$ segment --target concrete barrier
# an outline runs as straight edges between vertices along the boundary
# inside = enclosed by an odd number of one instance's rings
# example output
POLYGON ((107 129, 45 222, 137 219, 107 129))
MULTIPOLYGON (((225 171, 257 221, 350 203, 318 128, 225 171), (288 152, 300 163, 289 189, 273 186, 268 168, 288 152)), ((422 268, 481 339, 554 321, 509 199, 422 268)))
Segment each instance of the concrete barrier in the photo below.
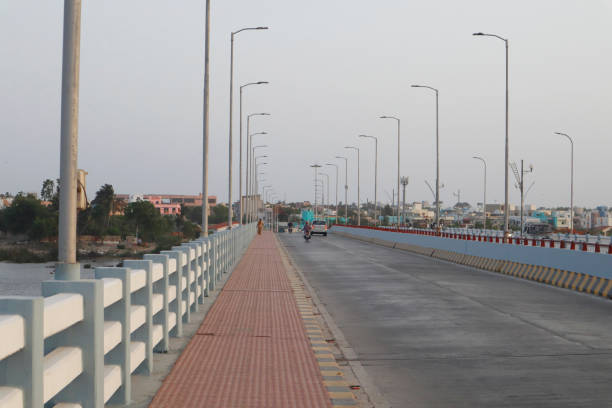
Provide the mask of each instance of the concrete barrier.
POLYGON ((612 258, 611 254, 583 251, 576 251, 568 248, 532 246, 520 244, 457 239, 427 234, 417 234, 370 228, 364 228, 335 225, 329 232, 388 247, 412 252, 446 261, 552 285, 581 292, 612 298, 612 258))
POLYGON ((186 243, 159 254, 144 255, 143 260, 126 260, 121 268, 95 268, 95 279, 72 281, 49 280, 42 284, 42 297, 0 297, 0 408, 38 408, 47 407, 100 408, 107 404, 128 404, 131 399, 131 375, 138 373, 148 375, 153 372, 153 352, 168 352, 170 336, 182 336, 182 324, 190 321, 190 313, 198 310, 198 303, 202 304, 223 272, 227 273, 246 250, 255 233, 255 225, 249 225, 216 233, 209 237, 186 243))

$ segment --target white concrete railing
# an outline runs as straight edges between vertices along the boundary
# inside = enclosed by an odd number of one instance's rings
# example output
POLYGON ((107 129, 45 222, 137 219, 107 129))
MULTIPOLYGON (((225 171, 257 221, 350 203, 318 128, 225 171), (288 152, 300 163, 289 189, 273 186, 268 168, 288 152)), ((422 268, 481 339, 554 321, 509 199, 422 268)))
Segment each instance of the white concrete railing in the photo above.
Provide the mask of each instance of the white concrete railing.
POLYGON ((148 375, 153 371, 153 352, 168 352, 170 337, 181 337, 183 323, 190 321, 191 315, 211 292, 223 273, 227 273, 247 248, 255 233, 253 224, 217 233, 209 237, 183 244, 161 253, 144 255, 143 260, 125 260, 122 267, 95 268, 95 279, 72 281, 46 281, 42 283, 43 297, 0 297, 0 408, 39 408, 46 407, 69 408, 102 408, 106 403, 127 404, 131 399, 131 375, 136 373, 148 375))

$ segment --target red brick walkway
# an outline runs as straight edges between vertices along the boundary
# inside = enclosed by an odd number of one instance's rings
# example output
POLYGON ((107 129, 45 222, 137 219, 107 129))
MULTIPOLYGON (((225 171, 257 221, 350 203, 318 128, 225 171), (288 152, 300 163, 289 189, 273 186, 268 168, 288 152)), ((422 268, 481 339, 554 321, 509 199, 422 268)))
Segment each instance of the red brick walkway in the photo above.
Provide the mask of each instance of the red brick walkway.
POLYGON ((306 408, 331 407, 331 403, 295 301, 290 283, 275 240, 271 232, 256 237, 219 296, 198 331, 179 358, 151 403, 150 407, 192 407, 245 408, 249 407, 266 408, 279 407, 306 408))

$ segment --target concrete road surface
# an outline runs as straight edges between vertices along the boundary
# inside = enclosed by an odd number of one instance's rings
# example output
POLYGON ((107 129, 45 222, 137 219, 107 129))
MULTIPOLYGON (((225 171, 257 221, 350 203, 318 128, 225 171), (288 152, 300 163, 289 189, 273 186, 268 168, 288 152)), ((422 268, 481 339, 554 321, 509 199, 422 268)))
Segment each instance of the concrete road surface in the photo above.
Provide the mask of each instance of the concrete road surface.
POLYGON ((356 352, 363 366, 393 407, 612 407, 612 301, 519 279, 466 267, 333 235, 326 237, 315 236, 306 244, 300 234, 279 234, 282 241, 356 352))

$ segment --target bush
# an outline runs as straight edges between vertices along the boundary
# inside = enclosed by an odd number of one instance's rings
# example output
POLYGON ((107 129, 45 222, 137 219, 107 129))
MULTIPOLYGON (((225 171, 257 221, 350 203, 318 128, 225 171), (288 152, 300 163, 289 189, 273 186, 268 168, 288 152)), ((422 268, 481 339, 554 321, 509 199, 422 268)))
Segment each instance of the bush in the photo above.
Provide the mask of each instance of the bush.
POLYGON ((172 246, 180 245, 181 241, 180 237, 168 235, 166 235, 159 237, 156 241, 156 247, 154 251, 155 253, 159 253, 160 251, 169 250, 170 250, 172 246))

